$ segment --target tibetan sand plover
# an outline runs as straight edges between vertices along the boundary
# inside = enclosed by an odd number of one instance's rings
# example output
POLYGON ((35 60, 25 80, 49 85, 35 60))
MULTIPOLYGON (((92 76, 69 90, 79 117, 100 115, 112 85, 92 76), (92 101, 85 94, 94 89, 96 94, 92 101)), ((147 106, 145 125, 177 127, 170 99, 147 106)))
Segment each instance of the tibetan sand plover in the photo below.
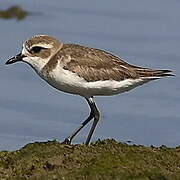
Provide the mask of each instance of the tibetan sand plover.
POLYGON ((52 37, 45 35, 35 35, 23 43, 22 52, 7 61, 6 64, 11 64, 20 61, 24 62, 30 65, 42 79, 55 88, 61 91, 68 93, 79 95, 85 98, 90 108, 90 114, 84 122, 68 137, 62 143, 70 144, 72 140, 81 129, 89 122, 93 119, 93 123, 86 140, 85 144, 88 145, 97 124, 100 118, 100 113, 96 105, 93 96, 106 96, 119 94, 125 92, 150 81, 173 75, 170 70, 157 70, 131 65, 114 55, 105 51, 76 44, 65 44, 52 37))

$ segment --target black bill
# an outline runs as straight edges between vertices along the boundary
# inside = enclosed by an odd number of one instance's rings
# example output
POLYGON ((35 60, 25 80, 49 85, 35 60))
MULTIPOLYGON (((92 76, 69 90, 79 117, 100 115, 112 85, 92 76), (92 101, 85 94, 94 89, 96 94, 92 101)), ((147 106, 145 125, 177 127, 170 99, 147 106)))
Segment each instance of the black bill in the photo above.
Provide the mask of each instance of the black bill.
POLYGON ((5 64, 11 64, 19 61, 23 61, 22 60, 24 56, 20 53, 19 54, 9 59, 5 64))

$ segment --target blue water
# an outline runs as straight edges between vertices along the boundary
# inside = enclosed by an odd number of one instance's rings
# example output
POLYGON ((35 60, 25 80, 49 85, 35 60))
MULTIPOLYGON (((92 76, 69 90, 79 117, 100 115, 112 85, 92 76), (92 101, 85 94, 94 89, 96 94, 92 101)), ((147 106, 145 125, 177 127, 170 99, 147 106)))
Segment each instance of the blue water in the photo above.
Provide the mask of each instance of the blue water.
MULTIPOLYGON (((172 69, 176 77, 155 81, 144 85, 124 94, 111 97, 97 97, 96 100, 98 106, 101 111, 102 117, 93 137, 93 141, 106 138, 114 138, 119 141, 125 142, 129 140, 133 143, 147 145, 153 145, 158 146, 164 144, 170 146, 176 146, 180 145, 180 37, 180 25, 179 21, 180 17, 180 2, 175 0, 150 0, 138 0, 133 1, 129 0, 123 1, 109 0, 99 1, 93 0, 89 1, 79 0, 60 1, 56 0, 51 1, 47 0, 40 1, 8 0, 1 0, 1 4, 0 9, 6 9, 12 5, 16 4, 31 13, 23 21, 0 19, 0 38, 1 42, 0 51, 0 150, 12 150, 17 149, 31 142, 52 140, 56 139, 61 141, 73 131, 85 118, 88 114, 89 109, 84 99, 80 97, 59 92, 48 85, 38 77, 30 67, 22 63, 6 66, 4 64, 7 59, 19 52, 23 41, 35 34, 48 34, 57 38, 63 42, 70 43, 77 43, 88 46, 106 50, 124 59, 131 64, 153 68, 161 69, 172 69)), ((89 127, 88 125, 77 137, 74 142, 79 143, 84 141, 89 127)))

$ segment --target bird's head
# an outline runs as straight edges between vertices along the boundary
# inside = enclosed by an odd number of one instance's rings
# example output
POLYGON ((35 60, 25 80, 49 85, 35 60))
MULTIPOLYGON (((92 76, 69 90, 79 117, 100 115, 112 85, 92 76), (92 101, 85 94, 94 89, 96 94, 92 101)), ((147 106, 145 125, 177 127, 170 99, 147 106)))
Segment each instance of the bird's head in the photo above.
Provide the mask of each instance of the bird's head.
POLYGON ((6 64, 10 64, 21 61, 26 63, 33 67, 36 71, 40 71, 44 66, 50 59, 52 57, 62 48, 63 44, 54 38, 47 35, 36 35, 25 41, 23 44, 21 53, 9 59, 6 63, 6 64))

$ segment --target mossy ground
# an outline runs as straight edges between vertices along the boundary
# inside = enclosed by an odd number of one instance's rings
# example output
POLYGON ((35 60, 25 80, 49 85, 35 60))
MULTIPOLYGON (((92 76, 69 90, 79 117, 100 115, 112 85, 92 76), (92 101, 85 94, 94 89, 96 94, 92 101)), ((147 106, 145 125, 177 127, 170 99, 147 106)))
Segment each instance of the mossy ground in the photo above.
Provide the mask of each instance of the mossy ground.
POLYGON ((17 6, 13 6, 11 7, 6 10, 0 10, 0 18, 6 19, 10 19, 15 18, 18 20, 20 20, 24 19, 27 15, 28 13, 21 8, 22 7, 17 6))
POLYGON ((13 152, 4 151, 0 153, 0 179, 40 179, 44 180, 59 179, 67 180, 74 179, 85 179, 92 180, 101 179, 105 180, 110 179, 147 179, 153 180, 180 179, 180 147, 174 148, 167 148, 165 145, 157 148, 153 147, 146 147, 138 145, 130 145, 119 143, 114 140, 104 140, 102 141, 98 141, 88 146, 82 145, 63 145, 56 141, 42 142, 38 142, 27 145, 21 149, 13 152))

